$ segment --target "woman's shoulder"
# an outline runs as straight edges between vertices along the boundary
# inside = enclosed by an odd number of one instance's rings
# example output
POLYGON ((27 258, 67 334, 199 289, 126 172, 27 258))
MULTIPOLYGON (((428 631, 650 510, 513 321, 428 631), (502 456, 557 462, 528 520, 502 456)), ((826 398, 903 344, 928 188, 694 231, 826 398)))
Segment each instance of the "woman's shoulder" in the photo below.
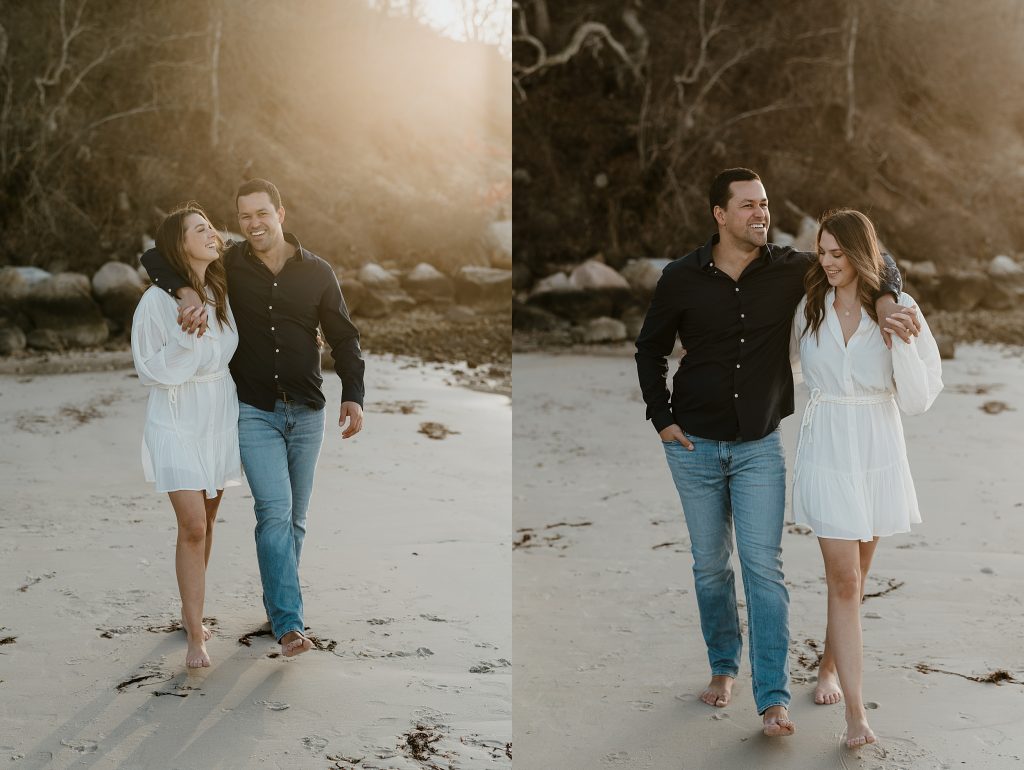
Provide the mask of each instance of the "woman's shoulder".
POLYGON ((143 294, 139 301, 137 308, 150 312, 159 312, 168 308, 177 308, 176 300, 168 293, 164 290, 152 284, 143 294))

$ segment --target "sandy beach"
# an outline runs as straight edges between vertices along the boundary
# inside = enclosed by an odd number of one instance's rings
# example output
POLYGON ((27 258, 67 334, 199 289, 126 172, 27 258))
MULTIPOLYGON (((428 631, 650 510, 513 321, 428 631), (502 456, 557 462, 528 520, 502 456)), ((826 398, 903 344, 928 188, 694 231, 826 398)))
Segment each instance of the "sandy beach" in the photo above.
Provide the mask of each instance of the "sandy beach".
MULTIPOLYGON (((591 770, 602 767, 704 770, 861 768, 873 770, 932 768, 1015 768, 1024 765, 1024 631, 1020 590, 1024 582, 1024 495, 1019 467, 1024 429, 1024 360, 1020 349, 973 345, 959 347, 955 360, 944 362, 945 390, 929 413, 903 419, 924 521, 911 533, 880 542, 864 607, 865 698, 879 743, 853 752, 842 747, 843 707, 813 705, 812 692, 825 626, 825 583, 817 539, 789 525, 783 539, 785 574, 791 597, 792 714, 798 733, 789 739, 764 739, 753 705, 746 648, 732 703, 724 709, 711 709, 696 698, 708 679, 707 660, 698 622, 686 528, 656 433, 645 420, 630 346, 588 355, 533 353, 513 356, 514 387, 517 407, 513 441, 515 547, 513 561, 516 767, 591 770)), ((799 416, 783 421, 784 440, 791 470, 799 423, 799 416)), ((801 415, 808 393, 798 387, 796 414, 801 415)))
POLYGON ((286 661, 265 630, 253 536, 252 501, 246 486, 228 490, 220 510, 207 584, 206 615, 215 635, 208 646, 214 665, 189 675, 184 668, 185 636, 176 624, 180 606, 174 575, 175 522, 168 501, 143 481, 139 453, 146 392, 130 369, 70 374, 7 374, 0 377, 4 442, 0 455, 0 485, 5 490, 0 523, 0 761, 13 768, 259 768, 510 768, 512 764, 510 516, 512 489, 508 466, 512 422, 510 398, 462 388, 453 367, 368 355, 366 425, 359 437, 343 442, 335 423, 341 383, 327 375, 328 429, 317 472, 302 566, 306 621, 319 649, 286 661))

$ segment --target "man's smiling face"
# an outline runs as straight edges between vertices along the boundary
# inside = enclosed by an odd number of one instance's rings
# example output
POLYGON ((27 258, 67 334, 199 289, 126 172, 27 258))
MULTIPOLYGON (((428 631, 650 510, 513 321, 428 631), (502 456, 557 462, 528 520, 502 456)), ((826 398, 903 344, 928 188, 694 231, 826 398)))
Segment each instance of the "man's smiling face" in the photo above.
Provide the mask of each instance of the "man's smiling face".
POLYGON ((284 207, 275 209, 269 193, 261 191, 238 197, 237 202, 238 221, 244 236, 255 251, 266 253, 283 239, 284 207))
POLYGON ((727 232, 738 244, 753 247, 760 247, 766 245, 770 216, 767 195, 762 183, 758 180, 732 182, 729 187, 731 195, 724 209, 720 207, 715 208, 716 220, 722 230, 727 232))

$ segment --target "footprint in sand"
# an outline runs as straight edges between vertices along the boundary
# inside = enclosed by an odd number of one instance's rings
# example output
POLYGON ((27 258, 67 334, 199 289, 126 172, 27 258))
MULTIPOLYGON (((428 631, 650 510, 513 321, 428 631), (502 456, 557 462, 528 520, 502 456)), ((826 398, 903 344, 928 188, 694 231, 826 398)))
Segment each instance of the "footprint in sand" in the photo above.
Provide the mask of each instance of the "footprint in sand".
POLYGON ((325 749, 328 744, 328 740, 320 736, 314 734, 314 735, 304 737, 302 740, 303 745, 315 755, 320 754, 325 749))
POLYGON ((630 701, 629 704, 632 709, 640 711, 649 711, 654 709, 654 703, 649 701, 641 700, 634 701, 630 701))

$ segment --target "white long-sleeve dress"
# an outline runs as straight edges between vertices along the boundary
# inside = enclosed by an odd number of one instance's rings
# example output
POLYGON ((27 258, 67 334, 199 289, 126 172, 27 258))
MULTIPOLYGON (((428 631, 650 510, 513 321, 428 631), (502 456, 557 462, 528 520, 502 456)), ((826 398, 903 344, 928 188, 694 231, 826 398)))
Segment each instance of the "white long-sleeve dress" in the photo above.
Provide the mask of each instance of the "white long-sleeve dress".
POLYGON ((156 491, 199 490, 208 498, 216 497, 217 490, 240 484, 241 471, 238 438, 238 404, 236 388, 228 369, 228 364, 238 345, 237 327, 229 305, 227 312, 229 324, 222 326, 217 319, 212 305, 208 306, 210 322, 208 331, 201 338, 181 332, 177 322, 177 303, 160 288, 152 287, 143 294, 134 314, 131 339, 134 362, 141 383, 150 387, 142 445, 142 464, 146 480, 156 484, 156 491))
MULTIPOLYGON (((886 348, 877 325, 862 308, 859 326, 846 345, 834 302, 834 289, 825 297, 825 314, 817 340, 812 332, 803 336, 805 297, 795 312, 791 349, 797 379, 801 374, 811 392, 802 420, 795 464, 792 500, 795 521, 811 528, 818 537, 866 541, 910 530, 910 524, 922 522, 909 465, 899 409, 911 415, 926 412, 942 388, 941 365, 937 344, 925 320, 919 311, 920 335, 907 344, 893 334, 893 349, 886 348)), ((908 307, 916 303, 905 292, 898 303, 908 307)))

